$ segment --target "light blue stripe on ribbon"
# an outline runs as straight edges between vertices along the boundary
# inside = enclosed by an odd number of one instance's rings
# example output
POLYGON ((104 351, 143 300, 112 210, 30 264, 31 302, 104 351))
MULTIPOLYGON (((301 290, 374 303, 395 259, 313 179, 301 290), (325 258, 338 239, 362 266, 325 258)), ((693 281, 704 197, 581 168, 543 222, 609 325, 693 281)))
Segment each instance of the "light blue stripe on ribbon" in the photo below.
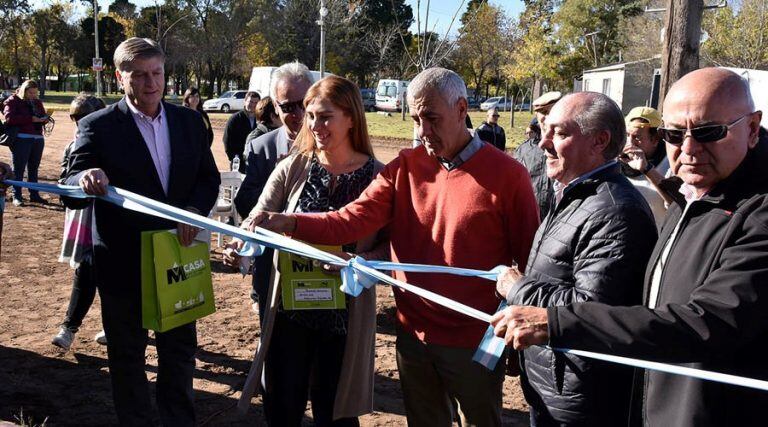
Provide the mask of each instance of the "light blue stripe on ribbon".
MULTIPOLYGON (((484 335, 478 348, 473 356, 473 361, 477 362, 489 370, 493 371, 502 356, 506 345, 504 339, 496 336, 492 325, 489 325, 484 335)), ((507 307, 506 301, 502 301, 498 307, 497 312, 502 310, 507 307)))
MULTIPOLYGON (((188 224, 237 237, 244 241, 294 253, 298 255, 317 259, 322 262, 347 268, 347 272, 342 274, 343 286, 350 292, 361 292, 372 285, 371 280, 378 280, 413 293, 442 306, 490 324, 491 315, 416 286, 395 279, 375 269, 420 272, 433 272, 483 277, 489 280, 494 280, 503 267, 497 267, 489 272, 449 267, 370 261, 357 257, 348 261, 334 255, 276 233, 257 227, 255 231, 251 232, 156 201, 122 189, 110 187, 107 195, 100 198, 128 209, 188 224), (474 271, 479 274, 469 274, 474 271)), ((555 351, 635 367, 722 383, 768 391, 768 381, 662 363, 579 350, 563 348, 551 348, 555 351)), ((78 187, 13 181, 6 179, 6 184, 77 198, 91 198, 78 187)), ((485 345, 490 355, 498 350, 493 342, 485 345)), ((487 356, 483 356, 484 360, 492 360, 487 356)), ((254 254, 260 249, 253 247, 254 254)), ((486 330, 486 337, 492 329, 486 330)), ((480 347, 486 343, 484 339, 480 347)))

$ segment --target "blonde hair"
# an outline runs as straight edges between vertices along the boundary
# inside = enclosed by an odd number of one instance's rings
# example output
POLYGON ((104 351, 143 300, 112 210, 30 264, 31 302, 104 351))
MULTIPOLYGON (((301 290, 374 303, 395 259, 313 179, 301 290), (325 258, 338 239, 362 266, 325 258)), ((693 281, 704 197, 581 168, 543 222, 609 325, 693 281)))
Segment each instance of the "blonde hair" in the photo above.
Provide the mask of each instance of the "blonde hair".
POLYGON ((128 71, 128 67, 133 60, 140 59, 159 57, 165 60, 165 54, 159 45, 153 39, 145 38, 132 37, 119 44, 114 53, 113 60, 116 69, 120 71, 128 71))
MULTIPOLYGON (((329 101, 335 106, 342 110, 344 114, 352 119, 352 126, 349 136, 353 150, 374 157, 373 150, 367 130, 367 124, 360 91, 356 84, 345 78, 336 76, 328 76, 314 83, 307 92, 303 102, 305 108, 318 97, 329 101)), ((296 140, 296 145, 298 152, 304 155, 311 155, 316 150, 316 143, 311 131, 309 121, 305 118, 296 140)))
POLYGON ((16 92, 16 95, 20 98, 25 99, 26 91, 29 89, 39 89, 39 87, 38 83, 34 80, 29 79, 31 80, 25 80, 18 88, 16 92))

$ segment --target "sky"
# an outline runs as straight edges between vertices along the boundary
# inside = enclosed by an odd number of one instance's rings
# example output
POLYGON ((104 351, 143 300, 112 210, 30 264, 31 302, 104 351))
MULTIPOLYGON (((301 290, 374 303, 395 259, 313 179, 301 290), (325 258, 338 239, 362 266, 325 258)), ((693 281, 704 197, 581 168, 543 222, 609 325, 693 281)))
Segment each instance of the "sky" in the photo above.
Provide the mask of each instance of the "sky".
MULTIPOLYGON (((430 29, 434 28, 436 32, 442 36, 446 33, 456 10, 461 6, 461 10, 457 16, 456 21, 450 29, 450 34, 455 36, 459 25, 459 19, 461 15, 466 9, 468 0, 429 0, 429 25, 430 29)), ((509 16, 513 17, 517 17, 524 8, 524 3, 520 0, 490 0, 491 4, 502 7, 509 16)), ((155 4, 155 0, 130 0, 140 8, 150 6, 155 4)), ((427 0, 420 0, 421 10, 420 15, 422 22, 422 30, 424 25, 423 19, 426 15, 427 4, 427 0)), ((51 2, 44 0, 30 0, 35 8, 43 7, 51 2)), ((101 9, 106 10, 113 0, 99 0, 99 5, 101 9)), ((406 0, 406 3, 410 5, 414 11, 414 18, 416 15, 416 0, 406 0)), ((78 8, 84 13, 86 6, 83 1, 76 2, 78 8)), ((415 21, 411 28, 414 33, 417 30, 415 21)), ((157 0, 162 4, 163 0, 157 0)))

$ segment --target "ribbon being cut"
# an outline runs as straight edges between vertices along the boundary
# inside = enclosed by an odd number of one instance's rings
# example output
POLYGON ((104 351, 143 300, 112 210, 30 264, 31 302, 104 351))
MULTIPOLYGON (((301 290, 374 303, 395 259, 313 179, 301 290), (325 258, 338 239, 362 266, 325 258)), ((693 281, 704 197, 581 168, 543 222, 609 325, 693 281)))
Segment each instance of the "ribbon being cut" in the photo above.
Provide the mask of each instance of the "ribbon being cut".
MULTIPOLYGON (((119 188, 110 187, 107 195, 99 198, 127 209, 191 225, 242 239, 246 244, 241 252, 241 256, 258 256, 267 247, 314 259, 327 264, 341 267, 342 291, 354 297, 379 281, 408 291, 437 304, 484 322, 490 323, 491 315, 419 287, 393 278, 381 271, 397 271, 440 273, 479 277, 495 282, 503 266, 487 271, 440 266, 416 264, 406 264, 368 260, 358 257, 347 260, 284 236, 258 227, 252 232, 174 207, 119 188)), ((739 386, 768 391, 768 381, 761 380, 661 363, 573 349, 553 348, 556 351, 629 366, 739 386)), ((504 341, 493 335, 493 330, 489 329, 473 359, 492 370, 504 349, 504 341)), ((12 181, 8 180, 4 183, 74 198, 90 198, 79 187, 12 181)))

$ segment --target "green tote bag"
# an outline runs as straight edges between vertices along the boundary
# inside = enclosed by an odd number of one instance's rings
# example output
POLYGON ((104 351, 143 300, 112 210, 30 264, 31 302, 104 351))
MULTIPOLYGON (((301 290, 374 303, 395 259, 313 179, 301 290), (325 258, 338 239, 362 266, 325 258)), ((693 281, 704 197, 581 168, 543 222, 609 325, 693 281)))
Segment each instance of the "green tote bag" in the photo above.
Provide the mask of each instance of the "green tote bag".
POLYGON ((168 231, 151 231, 142 233, 142 256, 141 260, 142 280, 142 313, 143 327, 159 332, 164 332, 191 322, 215 312, 215 307, 208 244, 201 242, 196 242, 188 247, 181 246, 176 235, 168 231))

